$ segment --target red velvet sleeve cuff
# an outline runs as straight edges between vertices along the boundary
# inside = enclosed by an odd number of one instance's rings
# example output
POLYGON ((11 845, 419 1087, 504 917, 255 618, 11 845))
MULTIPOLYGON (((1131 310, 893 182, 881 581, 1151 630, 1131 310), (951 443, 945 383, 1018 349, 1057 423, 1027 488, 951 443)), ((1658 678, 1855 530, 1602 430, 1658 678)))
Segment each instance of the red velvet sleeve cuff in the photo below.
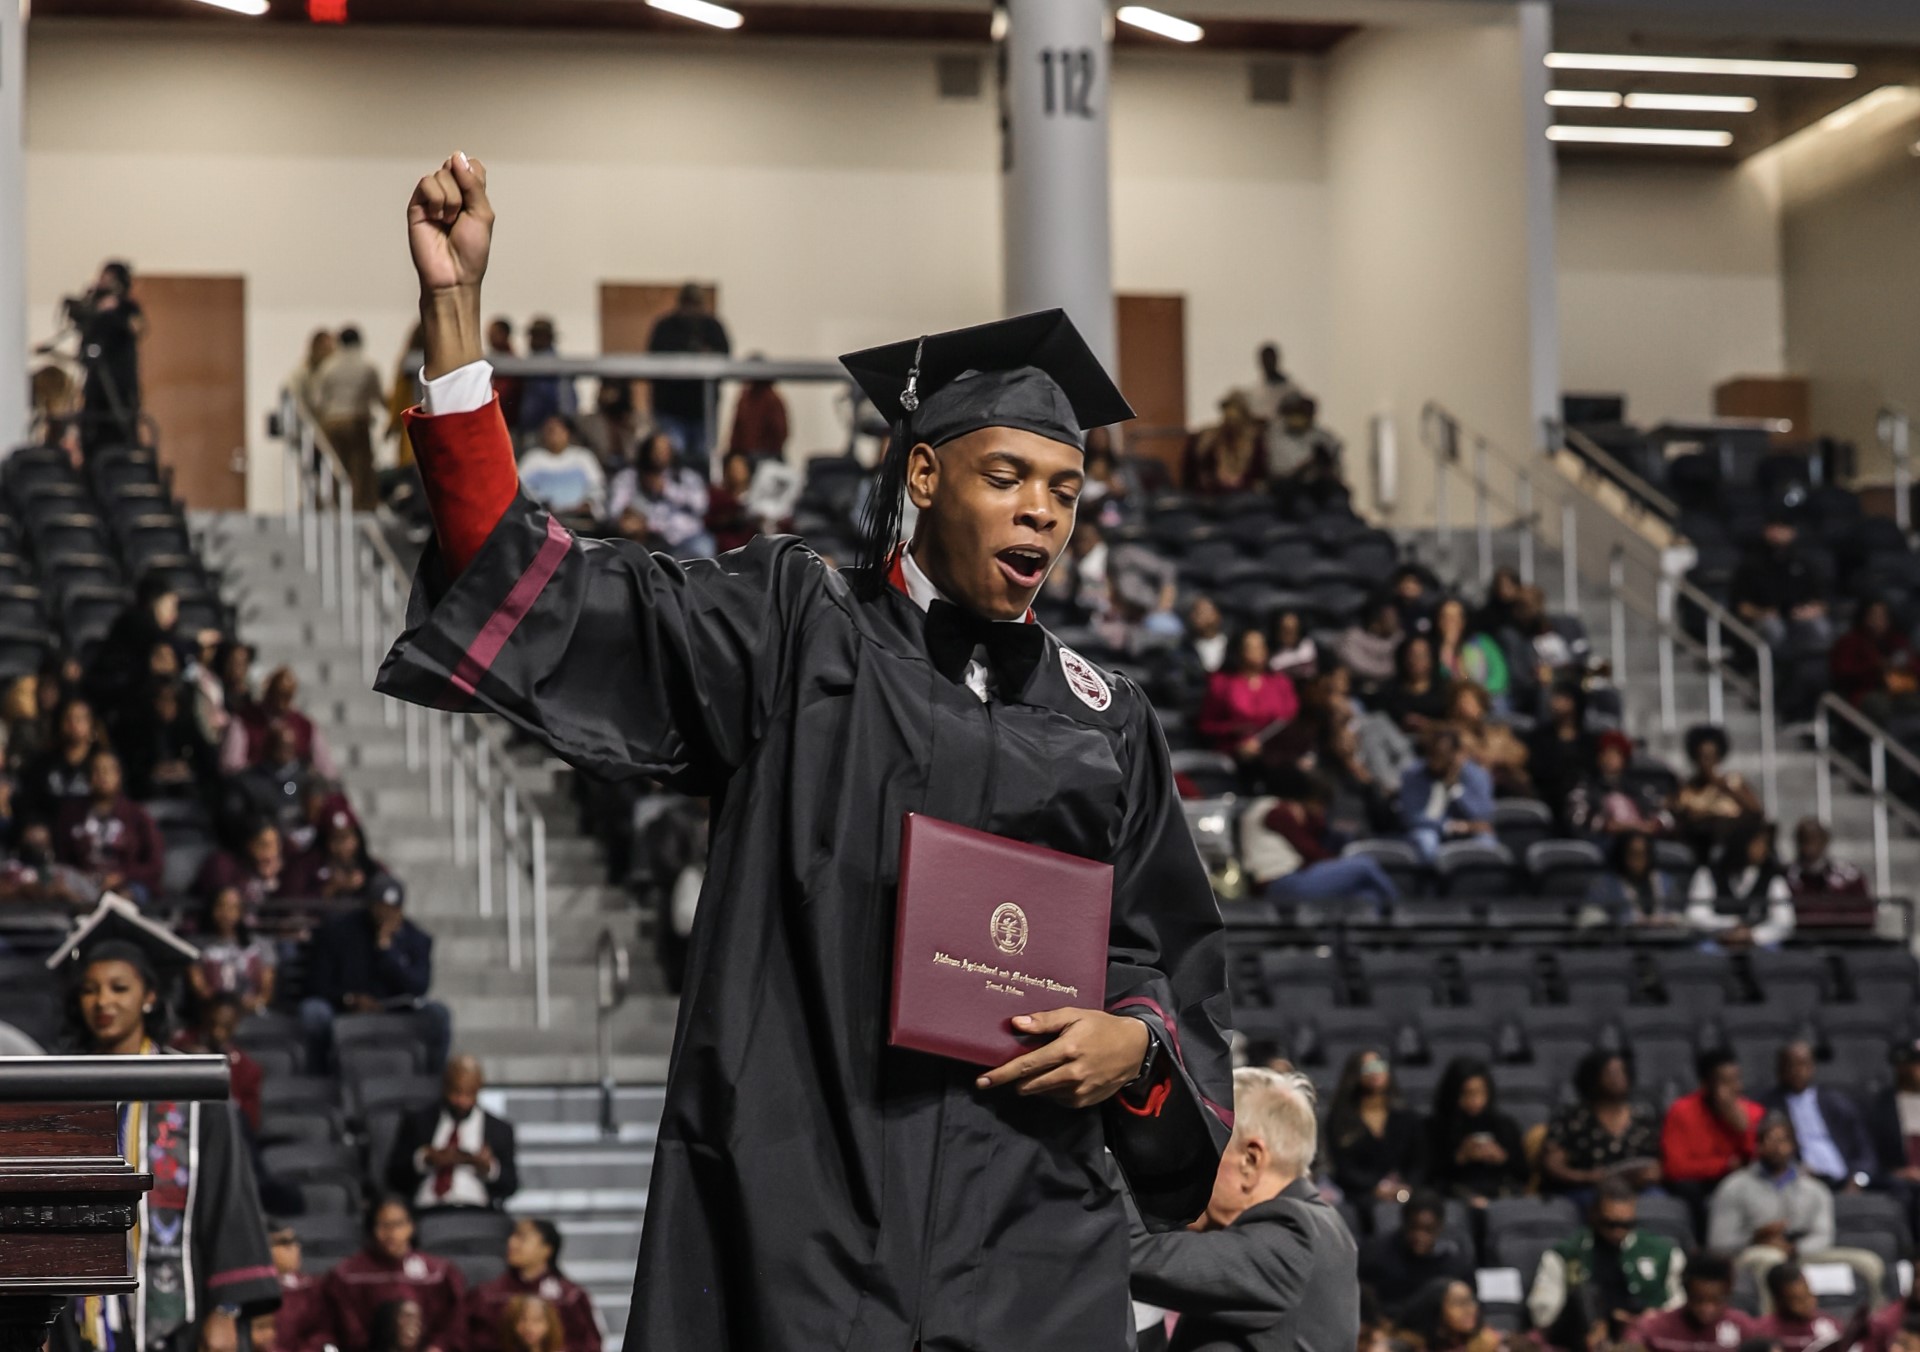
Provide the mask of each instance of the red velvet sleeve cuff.
POLYGON ((416 408, 406 411, 404 421, 421 475, 427 504, 449 578, 463 570, 475 557, 518 493, 517 463, 497 397, 474 411, 429 417, 416 408))

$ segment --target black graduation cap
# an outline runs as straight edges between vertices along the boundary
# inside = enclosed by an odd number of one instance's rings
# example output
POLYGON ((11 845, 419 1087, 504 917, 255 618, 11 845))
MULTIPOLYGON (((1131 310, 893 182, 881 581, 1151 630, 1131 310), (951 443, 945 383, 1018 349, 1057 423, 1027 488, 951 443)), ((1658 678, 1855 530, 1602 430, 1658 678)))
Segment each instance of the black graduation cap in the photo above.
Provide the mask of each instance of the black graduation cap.
POLYGON ((75 977, 86 964, 103 959, 124 960, 141 972, 151 986, 162 990, 200 956, 198 949, 159 924, 142 915, 135 905, 109 892, 92 913, 84 917, 46 964, 49 970, 75 977))
POLYGON ((840 360, 893 430, 867 507, 861 563, 876 577, 897 540, 907 451, 920 442, 936 447, 986 427, 1011 427, 1083 448, 1086 430, 1132 419, 1134 412, 1064 310, 1053 309, 846 354, 840 360))

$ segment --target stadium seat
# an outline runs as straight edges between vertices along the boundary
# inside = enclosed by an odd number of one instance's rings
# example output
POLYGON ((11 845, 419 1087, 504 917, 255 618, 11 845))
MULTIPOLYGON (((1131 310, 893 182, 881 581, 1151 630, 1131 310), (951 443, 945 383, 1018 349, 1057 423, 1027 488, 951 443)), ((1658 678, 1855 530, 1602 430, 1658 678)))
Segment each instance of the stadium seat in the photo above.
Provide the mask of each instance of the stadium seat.
POLYGON ((1659 1192, 1645 1192, 1638 1198, 1638 1222, 1639 1228, 1672 1240, 1683 1253, 1692 1251, 1697 1243, 1690 1209, 1684 1200, 1659 1192))
POLYGON ((1239 787, 1238 771, 1232 757, 1220 752, 1208 750, 1173 751, 1170 756, 1173 773, 1190 778, 1205 797, 1216 798, 1233 795, 1239 787))
POLYGON ((1599 1011, 1609 1011, 1628 1006, 1639 992, 1633 952, 1620 948, 1561 950, 1553 956, 1560 988, 1568 1004, 1599 1011))
POLYGON ((1545 840, 1529 847, 1525 855, 1526 869, 1535 887, 1545 896, 1578 900, 1586 897, 1594 880, 1604 871, 1605 859, 1598 847, 1586 840, 1545 840))
POLYGON ((1518 887, 1519 877, 1513 853, 1499 841, 1464 840, 1448 842, 1440 846, 1434 866, 1441 895, 1457 897, 1497 897, 1511 895, 1518 887))
POLYGON ((1825 1000, 1833 983, 1830 965, 1824 953, 1799 951, 1772 951, 1758 950, 1749 955, 1750 969, 1762 1000, 1771 1007, 1804 1015, 1810 1014, 1825 1000))
POLYGON ((352 1146, 340 1140, 301 1140, 265 1146, 260 1150, 260 1164, 265 1173, 284 1182, 296 1183, 344 1180, 357 1187, 360 1176, 360 1158, 352 1146))
POLYGON ((1337 974, 1332 960, 1315 954, 1280 950, 1264 950, 1259 955, 1260 979, 1268 1002, 1276 1008, 1315 1012, 1333 1006, 1337 974))
POLYGON ((1405 840, 1370 838, 1350 842, 1342 851, 1342 857, 1366 856, 1375 860, 1388 875, 1404 898, 1423 896, 1432 891, 1432 873, 1414 846, 1405 840))
POLYGON ((1655 960, 1655 968, 1668 1003, 1700 1015, 1712 1013, 1727 1004, 1732 976, 1731 962, 1724 953, 1694 951, 1661 953, 1655 960))
POLYGON ((1546 803, 1534 799, 1518 798, 1504 798, 1496 801, 1492 820, 1497 838, 1517 857, 1524 857, 1530 846, 1553 837, 1555 829, 1553 812, 1546 803))
POLYGON ((1466 1002, 1476 1008, 1500 1011, 1523 1009, 1534 1003, 1539 981, 1538 959, 1530 952, 1468 952, 1457 954, 1456 961, 1460 972, 1461 992, 1466 1002))
POLYGON ((451 1260, 460 1271, 469 1289, 489 1282, 500 1276, 505 1269, 504 1252, 491 1254, 465 1253, 450 1255, 451 1260))
POLYGON ((1857 1003, 1883 1010, 1890 1008, 1904 1009, 1913 1005, 1916 989, 1920 987, 1920 974, 1916 973, 1914 957, 1908 952, 1890 947, 1882 949, 1858 949, 1845 951, 1838 960, 1842 979, 1839 986, 1857 1003))
POLYGON ((1435 1004, 1438 975, 1433 956, 1427 953, 1363 953, 1360 958, 1360 968, 1369 1006, 1376 1009, 1400 1012, 1412 1011, 1423 1012, 1435 1004))
POLYGON ((502 1212, 487 1209, 462 1207, 424 1211, 419 1218, 417 1232, 418 1247, 429 1252, 448 1256, 503 1253, 506 1241, 516 1222, 514 1217, 502 1212))

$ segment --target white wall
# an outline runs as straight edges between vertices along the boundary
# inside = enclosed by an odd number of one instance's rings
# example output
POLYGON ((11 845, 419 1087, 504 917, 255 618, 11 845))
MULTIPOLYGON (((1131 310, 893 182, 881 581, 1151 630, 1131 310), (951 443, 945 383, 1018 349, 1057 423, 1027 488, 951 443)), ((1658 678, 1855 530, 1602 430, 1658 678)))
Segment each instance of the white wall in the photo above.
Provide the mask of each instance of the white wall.
POLYGON ((1418 438, 1419 413, 1427 400, 1440 399, 1471 427, 1517 453, 1532 445, 1526 126, 1520 32, 1509 22, 1438 29, 1363 32, 1335 49, 1328 71, 1327 107, 1333 359, 1327 389, 1331 420, 1350 435, 1349 463, 1362 501, 1370 501, 1372 486, 1363 433, 1374 414, 1392 415, 1401 447, 1397 522, 1431 520, 1433 467, 1418 438))
MULTIPOLYGON (((488 297, 489 312, 555 315, 566 351, 596 350, 599 282, 716 279, 737 349, 820 358, 870 343, 992 317, 1001 312, 995 102, 939 100, 930 48, 878 44, 764 43, 622 37, 35 21, 29 46, 29 306, 37 325, 109 255, 151 271, 241 273, 247 278, 251 503, 269 511, 279 502, 278 466, 260 424, 312 328, 358 321, 374 354, 397 353, 413 314, 400 217, 413 179, 457 147, 488 160, 501 219, 488 297)), ((1325 188, 1318 83, 1307 63, 1290 108, 1249 105, 1243 59, 1125 54, 1114 72, 1115 276, 1119 289, 1184 292, 1188 299, 1190 412, 1202 415, 1225 387, 1249 378, 1255 344, 1274 336, 1310 384, 1327 365, 1325 188)), ((798 447, 833 445, 839 425, 824 397, 794 392, 798 447)))
POLYGON ((1786 330, 1777 191, 1770 166, 1753 160, 1739 167, 1699 166, 1632 158, 1568 157, 1560 164, 1557 218, 1563 389, 1626 394, 1628 419, 1643 425, 1712 416, 1714 385, 1737 375, 1779 375, 1786 367, 1786 330))

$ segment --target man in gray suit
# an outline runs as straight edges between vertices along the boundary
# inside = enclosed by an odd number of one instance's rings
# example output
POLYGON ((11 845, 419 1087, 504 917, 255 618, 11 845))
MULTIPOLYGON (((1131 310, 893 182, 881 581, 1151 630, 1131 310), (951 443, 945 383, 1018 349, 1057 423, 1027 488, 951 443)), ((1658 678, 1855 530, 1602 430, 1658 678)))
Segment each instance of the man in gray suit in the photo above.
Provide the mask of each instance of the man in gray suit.
POLYGON ((1338 1213, 1323 1201, 1305 1176, 1317 1149, 1313 1088, 1303 1075, 1243 1067, 1234 1076, 1234 1130, 1220 1163, 1206 1213, 1190 1230, 1151 1235, 1136 1220, 1133 1230, 1131 1291, 1136 1300, 1163 1307, 1176 1315, 1168 1352, 1353 1352, 1360 1328, 1356 1243, 1338 1213))

